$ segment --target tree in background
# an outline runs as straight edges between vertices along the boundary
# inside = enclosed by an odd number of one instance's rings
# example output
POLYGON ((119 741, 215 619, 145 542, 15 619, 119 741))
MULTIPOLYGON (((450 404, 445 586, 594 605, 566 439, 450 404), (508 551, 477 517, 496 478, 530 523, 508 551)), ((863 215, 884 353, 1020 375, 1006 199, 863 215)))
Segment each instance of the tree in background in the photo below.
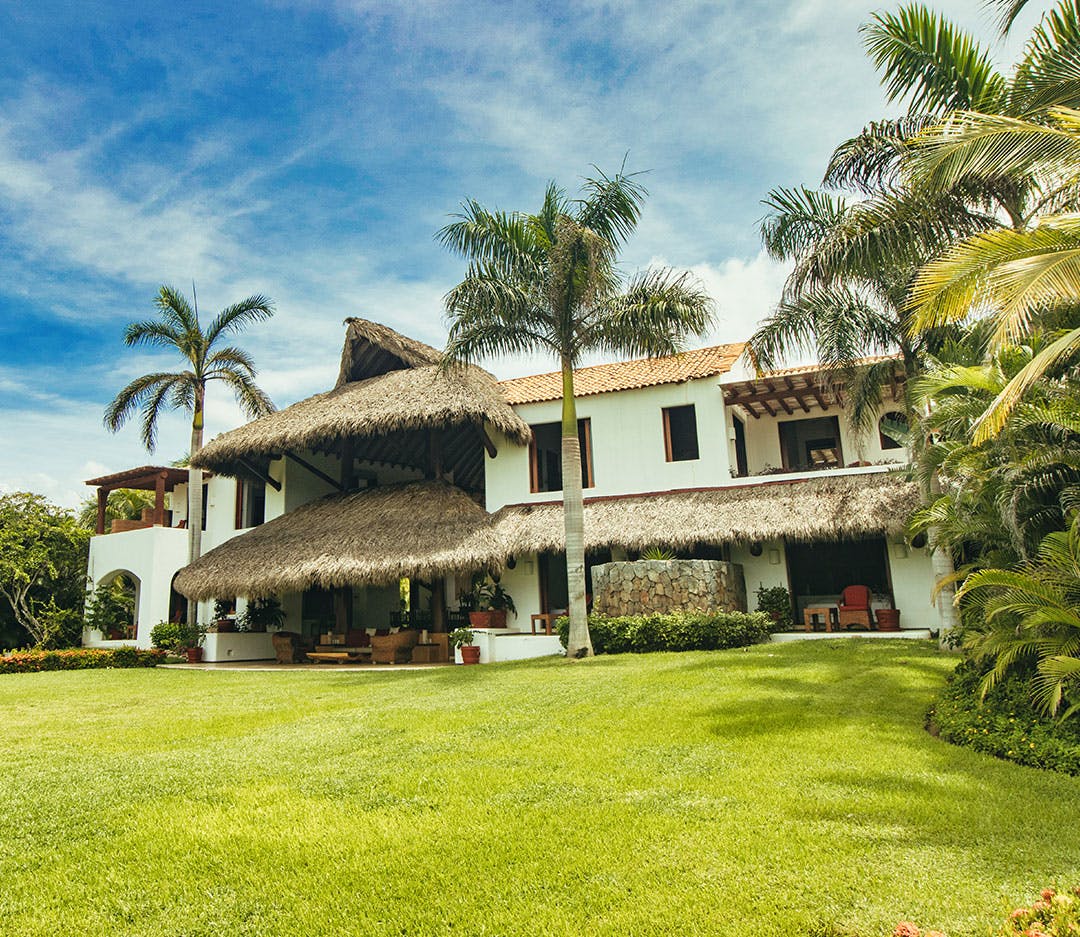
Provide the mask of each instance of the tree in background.
POLYGON ((36 646, 77 643, 81 630, 81 612, 85 596, 86 570, 90 532, 80 526, 71 512, 52 504, 40 495, 20 492, 0 496, 0 595, 9 607, 15 621, 36 646))
MULTIPOLYGON (((221 311, 205 329, 200 322, 196 303, 189 303, 182 293, 168 286, 162 286, 155 301, 159 317, 129 324, 124 334, 127 346, 149 345, 179 353, 188 368, 174 372, 152 372, 130 382, 107 407, 104 420, 107 429, 116 433, 136 411, 142 411, 141 436, 149 452, 154 450, 158 418, 162 408, 180 409, 192 413, 190 457, 194 458, 202 448, 206 387, 211 380, 226 383, 249 419, 264 415, 275 409, 271 399, 255 384, 256 370, 251 355, 234 345, 219 347, 226 338, 253 323, 264 321, 273 316, 273 302, 261 295, 254 295, 221 311)), ((202 470, 189 467, 188 500, 189 563, 201 556, 202 508, 202 470)), ((188 603, 189 622, 197 620, 197 602, 188 603)))
POLYGON ((688 274, 665 269, 648 270, 626 280, 616 268, 618 252, 636 227, 647 191, 632 177, 621 172, 610 178, 603 174, 584 182, 581 197, 573 200, 551 182, 538 213, 491 211, 470 199, 457 219, 437 233, 438 241, 470 262, 464 279, 446 295, 445 306, 451 329, 444 354, 447 365, 503 354, 544 352, 554 358, 562 372, 562 475, 570 628, 567 653, 570 658, 592 655, 586 615, 582 478, 573 373, 585 355, 596 352, 629 356, 659 356, 677 353, 688 336, 704 334, 712 318, 712 300, 688 274))
MULTIPOLYGON (((116 489, 108 493, 105 518, 106 531, 114 520, 140 520, 145 509, 153 509, 155 505, 155 496, 153 492, 135 489, 116 489)), ((82 502, 78 510, 77 518, 80 525, 91 530, 96 530, 98 506, 96 497, 90 497, 82 502)))

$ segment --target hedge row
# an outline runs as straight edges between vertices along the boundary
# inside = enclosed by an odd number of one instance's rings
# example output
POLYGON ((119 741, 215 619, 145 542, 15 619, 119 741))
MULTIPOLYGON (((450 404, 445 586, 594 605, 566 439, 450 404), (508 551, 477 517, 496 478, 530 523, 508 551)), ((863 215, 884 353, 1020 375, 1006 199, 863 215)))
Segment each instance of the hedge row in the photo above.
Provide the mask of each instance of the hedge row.
POLYGON ((1041 715, 1031 705, 1029 676, 1021 673, 1010 675, 980 700, 980 681, 986 669, 967 659, 957 667, 939 699, 926 715, 928 730, 953 744, 969 746, 977 751, 1028 766, 1053 770, 1073 775, 1080 775, 1080 717, 1062 722, 1041 715))
MULTIPOLYGON (((590 615, 588 621, 594 652, 611 654, 633 652, 712 650, 745 646, 768 640, 771 621, 765 613, 715 612, 683 612, 679 613, 610 617, 590 615)), ((564 617, 557 621, 558 632, 564 648, 568 643, 569 619, 564 617)))
POLYGON ((153 667, 165 660, 166 654, 160 650, 145 650, 132 647, 123 647, 112 649, 31 650, 10 652, 0 657, 0 673, 21 673, 60 670, 78 670, 100 668, 120 668, 153 667))

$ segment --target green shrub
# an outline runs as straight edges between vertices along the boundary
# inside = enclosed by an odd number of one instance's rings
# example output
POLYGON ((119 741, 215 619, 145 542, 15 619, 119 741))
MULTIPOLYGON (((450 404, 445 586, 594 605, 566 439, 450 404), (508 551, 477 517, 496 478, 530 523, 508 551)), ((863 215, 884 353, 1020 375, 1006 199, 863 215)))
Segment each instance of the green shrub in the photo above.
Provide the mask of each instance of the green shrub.
POLYGON ((111 649, 86 648, 61 650, 34 650, 10 652, 0 658, 0 673, 22 673, 61 670, 79 670, 101 668, 119 668, 152 667, 164 661, 166 654, 160 650, 145 650, 132 647, 111 649))
MULTIPOLYGON (((718 612, 690 612, 612 617, 590 615, 588 621, 594 652, 611 654, 633 652, 709 650, 739 647, 762 642, 767 639, 771 620, 764 613, 718 612)), ((569 619, 563 616, 555 623, 564 648, 568 643, 569 619)))
POLYGON ((173 622, 163 621, 153 627, 150 634, 151 645, 155 648, 173 651, 178 651, 201 645, 204 635, 203 630, 197 626, 193 627, 183 622, 173 622))
POLYGON ((766 587, 762 583, 756 592, 757 610, 770 616, 770 631, 783 631, 788 630, 793 626, 792 607, 792 601, 788 589, 783 586, 766 587))
POLYGON ((939 699, 927 714, 927 728, 950 743, 968 746, 980 752, 1028 766, 1048 769, 1080 776, 1080 725, 1073 721, 1059 722, 1035 710, 1030 699, 1030 673, 1018 672, 1008 675, 980 700, 980 682, 986 667, 966 659, 955 670, 939 699))

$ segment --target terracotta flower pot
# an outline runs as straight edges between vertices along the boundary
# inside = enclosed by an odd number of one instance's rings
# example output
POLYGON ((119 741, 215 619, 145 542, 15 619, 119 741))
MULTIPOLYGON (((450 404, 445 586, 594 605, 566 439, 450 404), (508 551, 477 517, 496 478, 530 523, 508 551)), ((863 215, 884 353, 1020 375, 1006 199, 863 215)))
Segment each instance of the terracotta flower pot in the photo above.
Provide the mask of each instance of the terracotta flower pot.
POLYGON ((187 659, 188 663, 200 663, 203 659, 203 647, 200 646, 196 647, 191 647, 186 649, 187 659))
POLYGON ((475 664, 479 664, 480 658, 480 648, 474 645, 461 646, 460 651, 462 659, 462 663, 468 665, 475 664))
POLYGON ((216 623, 217 633, 229 633, 235 631, 235 622, 231 619, 219 619, 216 623))
POLYGON ((491 617, 491 622, 490 627, 495 628, 505 628, 507 621, 507 610, 503 609, 498 610, 491 610, 489 613, 491 617))
POLYGON ((474 628, 488 628, 492 627, 492 617, 494 613, 490 611, 469 611, 470 626, 474 628))
POLYGON ((900 611, 896 609, 879 609, 875 611, 877 627, 878 631, 900 631, 899 621, 900 617, 900 611))

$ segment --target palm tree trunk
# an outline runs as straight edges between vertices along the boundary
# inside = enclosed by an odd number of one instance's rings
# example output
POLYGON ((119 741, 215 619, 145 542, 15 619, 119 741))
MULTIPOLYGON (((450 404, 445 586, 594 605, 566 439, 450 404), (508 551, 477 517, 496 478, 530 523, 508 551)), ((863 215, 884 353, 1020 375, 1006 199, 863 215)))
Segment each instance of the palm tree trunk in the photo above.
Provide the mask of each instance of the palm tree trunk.
POLYGON ((584 531, 581 456, 574 395, 573 369, 569 359, 564 358, 562 363, 563 393, 561 452, 568 597, 569 629, 567 655, 570 659, 592 656, 593 650, 587 622, 584 546, 584 531))
MULTIPOLYGON (((201 548, 203 514, 203 475, 202 470, 191 466, 189 461, 194 459, 202 448, 204 421, 204 389, 200 386, 196 393, 195 409, 193 418, 189 458, 188 499, 189 555, 189 564, 200 558, 201 548)), ((198 605, 196 601, 188 600, 187 619, 189 625, 198 625, 198 605)))
MULTIPOLYGON (((951 547, 946 543, 940 541, 938 527, 931 527, 928 532, 932 566, 936 583, 945 583, 939 587, 937 595, 937 605, 940 626, 939 640, 944 641, 949 632, 957 628, 959 621, 955 601, 955 583, 953 579, 955 568, 951 547)), ((936 471, 929 481, 929 492, 932 497, 940 494, 941 486, 936 471)))

